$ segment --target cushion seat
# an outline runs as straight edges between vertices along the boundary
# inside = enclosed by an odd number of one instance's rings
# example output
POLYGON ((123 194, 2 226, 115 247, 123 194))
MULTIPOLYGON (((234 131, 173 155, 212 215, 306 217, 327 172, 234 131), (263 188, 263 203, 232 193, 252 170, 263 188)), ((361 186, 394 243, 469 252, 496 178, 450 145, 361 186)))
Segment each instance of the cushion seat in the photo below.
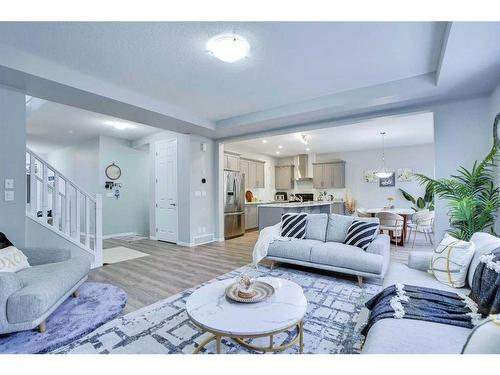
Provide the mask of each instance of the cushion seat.
POLYGON ((10 296, 7 302, 7 318, 10 324, 17 323, 28 322, 36 319, 47 311, 82 279, 87 275, 90 269, 90 261, 86 258, 80 257, 70 259, 63 262, 46 264, 28 268, 17 273, 24 287, 10 296))
POLYGON ((273 242, 269 245, 268 252, 268 256, 298 260, 308 262, 311 260, 311 251, 312 247, 318 244, 322 244, 323 242, 317 240, 303 239, 292 239, 289 241, 284 241, 278 240, 273 242))
POLYGON ((327 242, 325 243, 319 243, 314 245, 311 250, 311 262, 336 267, 350 269, 367 273, 380 274, 383 267, 383 256, 377 254, 369 253, 358 247, 336 242, 327 242))

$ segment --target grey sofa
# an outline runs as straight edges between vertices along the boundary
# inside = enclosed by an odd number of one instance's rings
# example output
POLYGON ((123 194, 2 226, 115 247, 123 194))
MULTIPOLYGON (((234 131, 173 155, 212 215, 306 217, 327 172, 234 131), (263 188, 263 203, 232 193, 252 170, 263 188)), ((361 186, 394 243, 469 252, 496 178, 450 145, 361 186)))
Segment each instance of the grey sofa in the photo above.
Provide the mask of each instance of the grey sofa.
MULTIPOLYGON (((348 229, 355 217, 333 214, 309 214, 307 218, 306 233, 306 239, 295 239, 288 241, 282 241, 278 240, 271 243, 268 249, 267 259, 273 262, 281 262, 294 264, 358 276, 358 284, 362 285, 363 277, 372 277, 383 279, 388 269, 390 258, 390 244, 389 235, 379 234, 366 251, 360 248, 343 244, 348 229)), ((375 218, 361 218, 366 221, 379 221, 375 218)))
MULTIPOLYGON (((382 319, 375 323, 368 333, 362 351, 367 354, 391 354, 395 353, 402 354, 457 354, 461 352, 472 330, 465 328, 438 323, 407 319, 382 319)), ((459 292, 467 295, 471 290, 465 288, 456 289, 441 283, 431 274, 427 272, 433 252, 419 252, 415 251, 410 253, 408 265, 400 263, 391 263, 383 284, 384 287, 398 283, 432 288, 446 291, 459 292)), ((476 246, 475 254, 468 271, 468 285, 471 285, 474 272, 479 262, 480 256, 491 251, 500 246, 500 239, 485 233, 475 233, 471 240, 476 246)))
POLYGON ((31 329, 38 327, 41 332, 45 332, 45 319, 67 298, 72 294, 76 297, 78 288, 87 278, 90 268, 90 261, 84 257, 71 257, 70 250, 56 249, 27 249, 23 250, 31 267, 15 273, 0 272, 0 334, 3 334, 31 329))

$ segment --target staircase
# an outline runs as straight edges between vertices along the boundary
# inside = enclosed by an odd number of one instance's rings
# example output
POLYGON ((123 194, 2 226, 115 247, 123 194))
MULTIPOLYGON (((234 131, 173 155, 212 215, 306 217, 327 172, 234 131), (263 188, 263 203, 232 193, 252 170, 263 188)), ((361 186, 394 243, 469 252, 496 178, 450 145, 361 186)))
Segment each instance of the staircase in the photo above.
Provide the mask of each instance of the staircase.
POLYGON ((98 267, 102 265, 102 198, 100 194, 92 195, 67 178, 31 150, 27 149, 26 154, 27 187, 26 212, 27 217, 43 226, 90 254, 93 258, 93 267, 98 267))

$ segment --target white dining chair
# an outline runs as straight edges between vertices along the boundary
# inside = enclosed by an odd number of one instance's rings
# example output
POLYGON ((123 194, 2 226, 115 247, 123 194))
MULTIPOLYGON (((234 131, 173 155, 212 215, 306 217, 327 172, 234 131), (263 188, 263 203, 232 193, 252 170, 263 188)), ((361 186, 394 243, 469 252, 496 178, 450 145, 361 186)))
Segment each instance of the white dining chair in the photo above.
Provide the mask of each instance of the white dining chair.
POLYGON ((367 212, 363 209, 362 208, 358 208, 357 210, 356 208, 356 213, 358 217, 372 217, 372 215, 367 212))
POLYGON ((403 216, 397 214, 392 212, 387 212, 383 211, 374 215, 379 218, 380 224, 380 229, 384 234, 386 230, 391 237, 391 233, 395 240, 395 248, 397 249, 398 242, 402 235, 403 231, 403 226, 404 220, 403 216))
POLYGON ((407 240, 409 243, 412 232, 413 232, 413 240, 412 247, 414 247, 417 233, 423 233, 427 242, 428 240, 432 246, 433 243, 432 236, 434 232, 433 227, 434 227, 435 211, 419 211, 414 214, 412 219, 412 223, 407 224, 408 235, 407 240))

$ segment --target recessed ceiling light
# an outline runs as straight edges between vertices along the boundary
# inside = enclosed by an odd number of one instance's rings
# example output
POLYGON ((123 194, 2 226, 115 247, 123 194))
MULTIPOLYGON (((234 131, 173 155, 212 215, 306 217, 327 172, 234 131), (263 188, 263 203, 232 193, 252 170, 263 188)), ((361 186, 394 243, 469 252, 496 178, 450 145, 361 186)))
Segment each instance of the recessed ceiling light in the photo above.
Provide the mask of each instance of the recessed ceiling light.
POLYGON ((129 129, 134 127, 133 125, 128 123, 116 121, 110 121, 106 123, 118 130, 122 130, 129 129))
POLYGON ((310 151, 310 150, 309 146, 307 149, 306 147, 306 151, 310 151))
POLYGON ((266 144, 264 143, 267 143, 267 141, 268 140, 264 139, 263 138, 262 143, 266 144))
POLYGON ((68 130, 68 134, 74 134, 74 131, 72 130, 68 130))
POLYGON ((235 62, 247 56, 250 50, 250 46, 248 42, 242 37, 238 35, 234 34, 221 34, 223 35, 218 35, 212 38, 208 41, 206 46, 208 51, 213 55, 222 61, 230 63, 235 62))
POLYGON ((280 151, 277 151, 274 153, 279 154, 280 154, 280 151))
POLYGON ((279 145, 278 148, 281 149, 284 147, 281 145, 279 145))

